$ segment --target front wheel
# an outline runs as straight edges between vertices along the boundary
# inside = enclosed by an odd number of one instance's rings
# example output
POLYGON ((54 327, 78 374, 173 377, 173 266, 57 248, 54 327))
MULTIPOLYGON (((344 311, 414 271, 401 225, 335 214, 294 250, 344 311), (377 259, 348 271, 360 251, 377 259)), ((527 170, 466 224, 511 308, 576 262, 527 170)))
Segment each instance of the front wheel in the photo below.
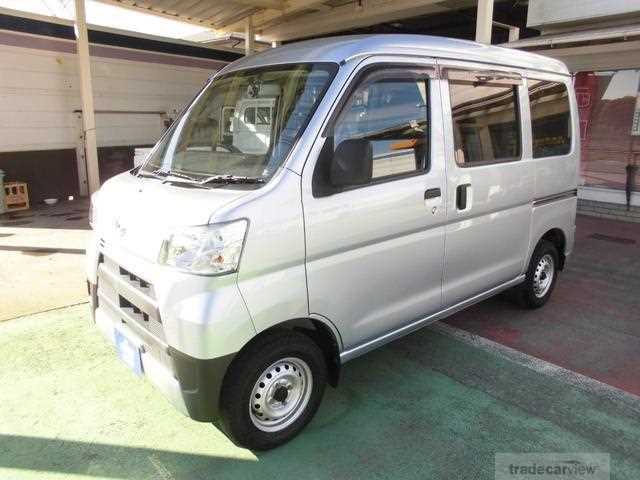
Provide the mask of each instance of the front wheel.
POLYGON ((514 289, 514 294, 516 299, 521 306, 532 309, 538 308, 544 305, 549 299, 555 286, 558 274, 559 258, 559 254, 557 249, 553 243, 542 239, 538 244, 531 258, 526 275, 525 281, 514 289))
POLYGON ((285 443, 299 433, 313 417, 319 406, 326 383, 326 367, 322 351, 310 338, 300 332, 284 330, 260 338, 238 355, 227 372, 221 394, 221 414, 222 426, 229 437, 239 445, 256 450, 266 450, 285 443))

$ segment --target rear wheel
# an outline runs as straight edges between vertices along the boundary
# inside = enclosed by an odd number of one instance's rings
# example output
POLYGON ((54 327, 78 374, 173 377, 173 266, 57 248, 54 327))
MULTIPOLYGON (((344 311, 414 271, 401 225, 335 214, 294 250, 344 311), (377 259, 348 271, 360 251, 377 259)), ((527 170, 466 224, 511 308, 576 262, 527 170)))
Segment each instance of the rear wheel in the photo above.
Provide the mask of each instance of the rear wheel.
POLYGON ((297 331, 281 330, 259 339, 240 354, 232 364, 225 378, 221 396, 222 427, 230 438, 242 446, 258 450, 266 450, 285 443, 299 433, 311 419, 319 407, 326 383, 326 367, 322 351, 309 337, 297 331))
POLYGON ((525 281, 514 289, 514 295, 519 304, 526 308, 534 309, 543 306, 549 299, 555 286, 558 274, 559 258, 559 254, 557 249, 553 243, 542 239, 538 244, 531 258, 526 275, 525 281))

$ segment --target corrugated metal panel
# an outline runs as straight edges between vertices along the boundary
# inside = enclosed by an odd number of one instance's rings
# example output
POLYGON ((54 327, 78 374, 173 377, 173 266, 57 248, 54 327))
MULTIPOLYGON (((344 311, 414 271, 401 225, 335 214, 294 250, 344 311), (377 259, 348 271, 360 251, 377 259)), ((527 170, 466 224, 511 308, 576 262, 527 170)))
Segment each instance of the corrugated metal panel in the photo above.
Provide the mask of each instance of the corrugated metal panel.
MULTIPOLYGON (((0 45, 0 127, 4 133, 0 138, 0 151, 19 151, 76 148, 80 132, 79 115, 73 111, 80 108, 79 83, 77 72, 77 60, 74 54, 0 45)), ((173 112, 181 109, 210 76, 212 70, 98 57, 92 57, 92 69, 96 110, 156 111, 173 112)), ((122 114, 98 115, 97 122, 99 146, 153 144, 163 129, 161 115, 122 114)))
POLYGON ((146 0, 142 1, 124 0, 101 0, 106 3, 118 4, 125 7, 192 23, 196 23, 204 26, 213 27, 224 19, 242 13, 240 19, 257 12, 260 8, 253 7, 247 8, 247 5, 240 4, 228 1, 177 0, 146 0))
POLYGON ((636 0, 581 0, 577 2, 573 0, 529 0, 528 6, 527 27, 541 27, 559 24, 592 22, 599 21, 606 17, 634 14, 640 14, 640 3, 636 0))

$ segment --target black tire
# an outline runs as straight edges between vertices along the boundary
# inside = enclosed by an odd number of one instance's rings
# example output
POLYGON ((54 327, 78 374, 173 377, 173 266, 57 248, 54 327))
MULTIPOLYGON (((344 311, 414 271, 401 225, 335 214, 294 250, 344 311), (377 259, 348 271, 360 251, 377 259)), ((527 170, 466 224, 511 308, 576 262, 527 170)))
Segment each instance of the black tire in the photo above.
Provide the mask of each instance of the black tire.
MULTIPOLYGON (((542 307, 549 299, 555 287, 559 271, 559 254, 555 245, 549 241, 541 240, 536 247, 531 257, 527 271, 525 281, 513 289, 513 296, 519 305, 525 308, 534 309, 542 307), (546 256, 551 257, 553 261, 552 270, 552 276, 550 284, 542 296, 540 291, 536 291, 536 271, 540 266, 540 262, 546 256)), ((538 278, 544 273, 543 271, 538 278)))
MULTIPOLYGON (((230 366, 223 383, 221 394, 221 411, 220 426, 231 440, 240 446, 256 450, 267 450, 278 446, 288 441, 298 434, 314 416, 320 404, 325 389, 327 376, 324 355, 318 346, 305 334, 290 330, 278 330, 256 340, 238 355, 230 366), (265 431, 257 427, 252 418, 256 414, 249 401, 253 401, 254 386, 260 385, 259 379, 267 369, 286 358, 302 360, 310 371, 312 382, 307 382, 309 394, 306 406, 300 408, 298 416, 288 425, 277 431, 265 431)), ((292 365, 290 372, 296 370, 292 365)))

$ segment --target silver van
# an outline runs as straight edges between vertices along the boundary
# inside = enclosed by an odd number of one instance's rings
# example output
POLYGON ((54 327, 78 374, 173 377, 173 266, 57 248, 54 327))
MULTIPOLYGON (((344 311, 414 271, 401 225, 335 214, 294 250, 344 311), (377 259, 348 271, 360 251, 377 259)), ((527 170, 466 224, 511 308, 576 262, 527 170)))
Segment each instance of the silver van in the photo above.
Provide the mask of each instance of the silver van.
POLYGON ((579 125, 570 74, 561 62, 534 54, 458 40, 414 35, 372 35, 313 40, 285 46, 238 60, 216 74, 162 137, 141 166, 108 180, 92 198, 91 222, 94 233, 87 252, 89 289, 96 325, 132 370, 152 382, 179 410, 195 420, 217 423, 236 443, 254 449, 269 449, 299 434, 318 409, 326 383, 336 386, 343 363, 506 289, 526 309, 545 305, 574 243, 579 136, 579 125))

